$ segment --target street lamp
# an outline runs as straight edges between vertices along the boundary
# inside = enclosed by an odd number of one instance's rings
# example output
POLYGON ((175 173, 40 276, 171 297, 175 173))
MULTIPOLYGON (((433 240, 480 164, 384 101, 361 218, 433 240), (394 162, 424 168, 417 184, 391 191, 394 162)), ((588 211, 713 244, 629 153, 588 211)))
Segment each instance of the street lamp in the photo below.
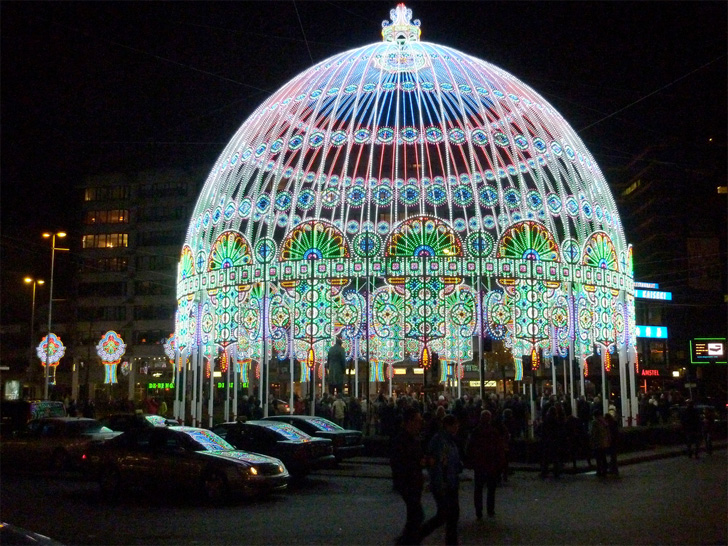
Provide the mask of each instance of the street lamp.
MULTIPOLYGON (((52 327, 52 312, 53 290, 54 270, 55 250, 70 250, 65 248, 56 248, 55 243, 56 237, 63 238, 67 235, 64 231, 60 231, 53 233, 47 232, 42 234, 44 238, 51 238, 52 242, 52 254, 49 293, 48 319, 47 330, 48 339, 49 341, 52 327)), ((48 400, 49 378, 50 343, 46 343, 46 357, 44 377, 44 400, 48 400)))
POLYGON ((23 281, 27 284, 32 284, 32 309, 30 331, 30 347, 29 366, 29 370, 31 369, 33 360, 34 348, 34 341, 35 307, 36 285, 39 284, 41 285, 45 283, 45 281, 41 279, 36 279, 29 277, 25 277, 23 281))

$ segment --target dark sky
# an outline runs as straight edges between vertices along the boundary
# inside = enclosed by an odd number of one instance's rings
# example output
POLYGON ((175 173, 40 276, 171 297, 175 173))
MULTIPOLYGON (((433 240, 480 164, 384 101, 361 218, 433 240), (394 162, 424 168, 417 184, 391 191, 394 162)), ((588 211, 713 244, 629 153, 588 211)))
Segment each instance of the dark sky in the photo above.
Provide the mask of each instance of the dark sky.
MULTIPOLYGON (((39 235, 47 228, 70 229, 78 217, 75 188, 87 174, 165 166, 211 165, 238 127, 264 98, 298 73, 335 53, 381 40, 381 22, 396 2, 0 2, 1 40, 1 154, 2 275, 46 274, 49 246, 39 235)), ((609 168, 622 165, 646 147, 665 141, 684 142, 685 161, 697 161, 702 149, 726 141, 727 2, 488 2, 408 2, 422 25, 422 39, 449 46, 500 66, 533 87, 555 106, 578 132, 609 178, 609 168)))

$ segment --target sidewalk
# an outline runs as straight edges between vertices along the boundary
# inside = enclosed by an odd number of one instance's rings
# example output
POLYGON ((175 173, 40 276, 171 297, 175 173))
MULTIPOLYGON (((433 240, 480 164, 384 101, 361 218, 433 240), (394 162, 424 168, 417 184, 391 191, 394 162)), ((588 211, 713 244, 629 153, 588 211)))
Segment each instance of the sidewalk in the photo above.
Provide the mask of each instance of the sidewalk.
MULTIPOLYGON (((370 457, 361 456, 344 460, 336 468, 317 472, 323 474, 352 477, 391 479, 391 472, 388 459, 384 457, 370 457)), ((676 445, 674 446, 657 446, 653 449, 619 454, 618 459, 619 466, 625 466, 650 461, 676 457, 686 457, 686 446, 676 445)), ((564 465, 563 474, 575 474, 595 471, 595 466, 589 468, 584 460, 579 460, 575 470, 570 463, 564 465)), ((540 472, 540 464, 512 463, 508 467, 517 472, 540 472)), ((724 450, 728 445, 728 440, 714 441, 713 448, 714 452, 724 450)), ((462 477, 463 481, 468 481, 472 479, 471 473, 467 472, 462 477)), ((707 456, 702 448, 699 456, 703 457, 707 456)))

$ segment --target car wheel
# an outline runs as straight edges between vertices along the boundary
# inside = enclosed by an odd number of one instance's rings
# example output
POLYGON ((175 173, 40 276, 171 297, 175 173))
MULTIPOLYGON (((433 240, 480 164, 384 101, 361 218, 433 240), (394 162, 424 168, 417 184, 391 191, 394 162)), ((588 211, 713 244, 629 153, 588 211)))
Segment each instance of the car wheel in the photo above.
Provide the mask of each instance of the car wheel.
POLYGON ((207 500, 216 504, 222 502, 228 498, 229 490, 227 480, 221 472, 212 470, 214 471, 208 471, 204 476, 202 485, 204 494, 207 500))
POLYGON ((120 473, 118 469, 113 467, 102 470, 102 471, 99 477, 99 485, 103 494, 108 497, 116 497, 119 492, 121 480, 120 479, 120 473))
POLYGON ((57 449, 53 454, 51 465, 52 469, 59 472, 65 470, 68 466, 69 458, 67 453, 61 449, 57 449))

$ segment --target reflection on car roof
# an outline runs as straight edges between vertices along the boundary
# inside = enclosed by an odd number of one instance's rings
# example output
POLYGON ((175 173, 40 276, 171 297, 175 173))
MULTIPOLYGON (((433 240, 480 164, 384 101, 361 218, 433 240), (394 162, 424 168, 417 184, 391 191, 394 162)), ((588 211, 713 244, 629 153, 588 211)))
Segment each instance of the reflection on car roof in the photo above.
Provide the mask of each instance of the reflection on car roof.
POLYGON ((208 430, 194 427, 181 427, 170 427, 171 430, 175 430, 187 435, 200 444, 205 447, 206 450, 210 451, 233 450, 234 447, 214 433, 208 430))
POLYGON ((275 421, 247 421, 248 424, 263 426, 275 430, 286 437, 287 439, 295 441, 311 441, 311 436, 287 423, 275 421))

